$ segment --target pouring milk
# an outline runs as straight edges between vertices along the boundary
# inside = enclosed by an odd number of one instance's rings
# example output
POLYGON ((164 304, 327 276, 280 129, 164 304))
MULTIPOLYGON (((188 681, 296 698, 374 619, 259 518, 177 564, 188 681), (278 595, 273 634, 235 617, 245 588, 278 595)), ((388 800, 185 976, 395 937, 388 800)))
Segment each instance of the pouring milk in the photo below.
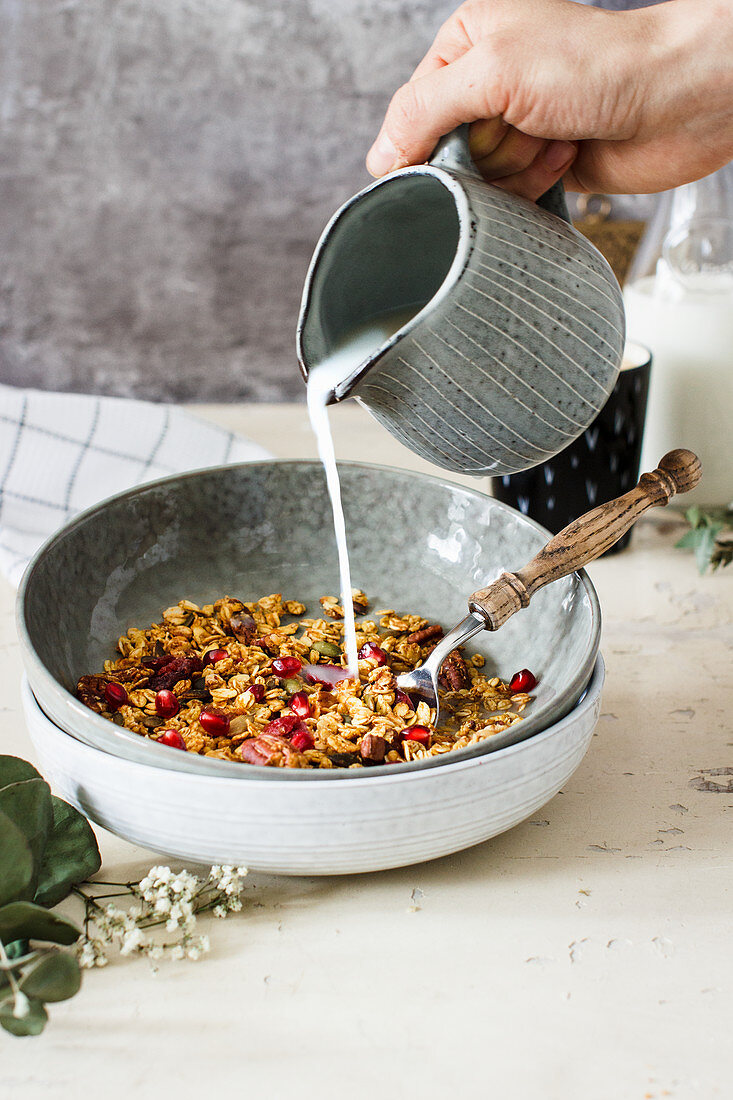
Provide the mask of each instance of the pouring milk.
POLYGON ((358 662, 349 557, 339 478, 327 404, 328 396, 339 383, 413 317, 420 307, 389 312, 360 325, 349 331, 338 346, 330 355, 309 370, 307 385, 307 403, 311 425, 317 439, 319 455, 323 464, 332 507, 339 562, 340 596, 344 612, 344 633, 349 677, 358 678, 358 662))

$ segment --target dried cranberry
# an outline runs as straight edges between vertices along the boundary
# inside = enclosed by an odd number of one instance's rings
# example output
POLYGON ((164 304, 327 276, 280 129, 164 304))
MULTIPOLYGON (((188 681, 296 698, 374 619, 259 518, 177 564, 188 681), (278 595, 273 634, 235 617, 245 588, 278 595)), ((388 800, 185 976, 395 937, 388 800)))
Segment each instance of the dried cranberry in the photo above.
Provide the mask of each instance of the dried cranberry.
POLYGON ((285 737, 289 737, 297 727, 303 724, 301 720, 296 714, 282 715, 282 716, 269 722, 266 726, 264 732, 265 734, 285 737))
POLYGON ((300 672, 302 667, 302 663, 297 657, 291 656, 283 656, 275 659, 272 663, 272 671, 280 678, 286 678, 294 675, 300 672))
POLYGON ((164 731, 157 739, 159 743, 178 749, 186 750, 186 745, 182 735, 176 730, 170 729, 164 731))
POLYGON ((511 691, 515 693, 524 693, 532 690, 537 685, 537 680, 533 673, 527 669, 522 669, 514 674, 511 679, 509 685, 511 691))
POLYGON ((362 646, 358 652, 358 659, 369 659, 376 660, 378 665, 384 665, 387 661, 387 657, 384 651, 377 645, 373 642, 368 641, 362 646))
POLYGON ((263 701, 265 694, 265 687, 260 683, 251 683, 246 690, 249 690, 253 697, 256 703, 260 703, 263 701))
POLYGON ((199 716, 199 721, 204 730, 211 736, 215 737, 224 736, 229 732, 230 723, 230 719, 228 715, 218 710, 202 710, 199 716))
POLYGON ((291 746, 300 752, 313 748, 315 743, 314 739, 308 728, 304 726, 295 731, 291 737, 291 746))
POLYGON ((431 736, 430 731, 427 727, 420 725, 416 725, 407 728, 401 732, 403 740, 409 740, 417 742, 425 746, 429 746, 431 736))
POLYGON ((176 658, 170 654, 165 654, 157 657, 144 658, 141 663, 142 663, 143 667, 150 669, 155 672, 159 671, 174 660, 176 658))
POLYGON ((170 689, 182 679, 191 679, 195 673, 200 672, 203 666, 200 658, 195 655, 188 657, 174 657, 163 666, 150 680, 148 686, 153 690, 170 689))
POLYGON ((407 693, 397 687, 395 690, 395 703, 402 703, 408 706, 410 709, 415 710, 415 706, 413 701, 407 693))
POLYGON ((166 689, 162 689, 155 695, 155 709, 157 714, 161 717, 165 719, 171 718, 179 712, 180 704, 176 695, 171 691, 166 689))
POLYGON ((291 697, 289 705, 294 714, 303 719, 311 716, 311 709, 309 700, 305 691, 299 691, 291 697))
POLYGON ((125 688, 120 684, 113 682, 108 682, 104 689, 104 698, 109 708, 114 711, 128 702, 128 694, 125 688))
POLYGON ((214 664, 222 660, 226 659, 229 655, 228 651, 224 649, 214 649, 208 651, 205 654, 202 662, 205 667, 208 664, 214 664))

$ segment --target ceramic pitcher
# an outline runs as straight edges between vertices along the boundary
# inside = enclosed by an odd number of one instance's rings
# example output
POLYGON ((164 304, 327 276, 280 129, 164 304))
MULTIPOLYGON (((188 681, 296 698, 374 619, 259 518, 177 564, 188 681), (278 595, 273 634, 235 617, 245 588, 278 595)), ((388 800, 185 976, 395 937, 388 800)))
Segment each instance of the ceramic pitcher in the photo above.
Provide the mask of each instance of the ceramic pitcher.
POLYGON ((535 204, 485 182, 474 166, 468 148, 468 127, 462 127, 441 141, 429 164, 405 168, 377 181, 346 202, 329 222, 318 244, 306 278, 297 334, 298 355, 303 375, 334 351, 355 326, 394 309, 417 310, 406 324, 362 361, 332 394, 332 402, 355 395, 397 439, 437 466, 473 475, 513 473, 537 465, 558 453, 590 425, 614 386, 622 356, 625 330, 621 292, 611 269, 599 252, 572 227, 559 183, 535 204))

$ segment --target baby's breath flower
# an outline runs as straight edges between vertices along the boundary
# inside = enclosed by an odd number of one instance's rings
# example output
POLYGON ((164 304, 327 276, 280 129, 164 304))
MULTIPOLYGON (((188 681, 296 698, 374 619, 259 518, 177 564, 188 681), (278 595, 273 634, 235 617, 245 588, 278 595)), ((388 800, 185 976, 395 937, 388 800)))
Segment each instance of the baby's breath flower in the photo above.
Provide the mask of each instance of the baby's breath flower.
POLYGON ((107 899, 105 894, 91 895, 78 890, 86 906, 85 933, 76 947, 80 966, 87 968, 106 965, 108 961, 106 951, 114 945, 122 956, 144 954, 154 964, 162 958, 197 960, 210 950, 209 936, 195 934, 198 912, 209 909, 217 919, 242 909, 242 881, 247 872, 245 866, 213 865, 204 881, 185 869, 175 873, 168 866, 158 865, 151 868, 138 883, 129 883, 126 888, 131 903, 125 909, 107 899), (167 933, 174 933, 173 942, 160 943, 160 933, 164 927, 167 933))
POLYGON ((141 949, 146 943, 146 937, 139 927, 135 927, 125 932, 120 949, 120 955, 127 956, 141 949))

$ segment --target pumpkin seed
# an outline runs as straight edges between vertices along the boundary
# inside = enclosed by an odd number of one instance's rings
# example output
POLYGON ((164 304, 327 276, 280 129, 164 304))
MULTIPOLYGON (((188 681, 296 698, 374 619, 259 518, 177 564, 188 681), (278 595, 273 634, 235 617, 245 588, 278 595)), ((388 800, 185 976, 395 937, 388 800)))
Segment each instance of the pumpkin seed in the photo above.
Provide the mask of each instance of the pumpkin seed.
POLYGON ((314 643, 312 647, 320 655, 332 658, 341 658, 341 649, 336 645, 326 641, 319 640, 314 643))
POLYGON ((289 693, 294 694, 302 689, 302 685, 300 681, 294 678, 288 678, 282 681, 283 688, 289 693))

